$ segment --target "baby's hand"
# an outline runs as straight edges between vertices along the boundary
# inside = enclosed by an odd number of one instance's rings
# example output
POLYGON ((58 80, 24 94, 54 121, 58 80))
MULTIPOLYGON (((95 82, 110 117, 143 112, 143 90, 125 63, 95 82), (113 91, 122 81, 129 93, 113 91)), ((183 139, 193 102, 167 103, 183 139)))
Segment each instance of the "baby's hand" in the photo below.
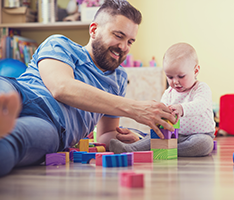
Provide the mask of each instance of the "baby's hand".
POLYGON ((172 110, 172 114, 175 115, 177 115, 178 119, 177 120, 181 117, 183 116, 183 106, 182 108, 181 104, 173 104, 175 105, 171 105, 168 107, 172 110))

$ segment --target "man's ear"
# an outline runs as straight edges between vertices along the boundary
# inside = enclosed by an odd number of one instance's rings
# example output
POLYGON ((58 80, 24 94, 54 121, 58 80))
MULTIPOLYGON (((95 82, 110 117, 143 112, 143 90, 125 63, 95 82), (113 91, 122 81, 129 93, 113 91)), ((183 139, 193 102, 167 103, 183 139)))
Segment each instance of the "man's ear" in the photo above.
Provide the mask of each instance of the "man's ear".
POLYGON ((194 69, 195 75, 196 78, 199 73, 200 69, 200 65, 196 65, 194 69))
POLYGON ((90 24, 89 30, 90 36, 92 39, 95 39, 97 30, 97 25, 98 27, 97 23, 93 22, 90 24))

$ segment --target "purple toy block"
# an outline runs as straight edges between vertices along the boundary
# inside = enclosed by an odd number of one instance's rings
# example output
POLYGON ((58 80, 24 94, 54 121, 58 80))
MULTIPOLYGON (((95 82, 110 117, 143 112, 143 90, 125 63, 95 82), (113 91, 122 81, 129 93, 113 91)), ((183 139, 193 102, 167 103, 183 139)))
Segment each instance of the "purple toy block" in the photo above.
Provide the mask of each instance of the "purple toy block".
POLYGON ((180 129, 176 129, 174 130, 176 131, 172 132, 166 129, 160 129, 160 130, 164 136, 164 139, 170 139, 174 138, 178 139, 178 130, 180 129))
MULTIPOLYGON (((166 129, 161 129, 160 127, 160 130, 164 136, 164 139, 170 139, 174 138, 178 139, 178 130, 180 129, 176 129, 174 130, 176 131, 172 132, 166 129)), ((160 139, 160 137, 155 133, 153 129, 150 130, 151 134, 151 139, 160 139)))
POLYGON ((52 153, 50 154, 46 154, 46 166, 51 165, 65 165, 66 163, 66 156, 65 154, 57 153, 52 153))
POLYGON ((212 142, 214 143, 213 150, 217 150, 217 141, 215 140, 212 142))

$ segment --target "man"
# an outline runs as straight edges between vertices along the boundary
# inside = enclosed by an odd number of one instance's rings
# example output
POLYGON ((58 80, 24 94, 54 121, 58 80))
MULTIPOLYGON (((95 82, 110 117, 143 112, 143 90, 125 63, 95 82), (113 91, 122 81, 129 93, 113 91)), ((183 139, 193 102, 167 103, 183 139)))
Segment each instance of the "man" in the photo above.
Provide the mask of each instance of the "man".
POLYGON ((171 112, 165 105, 154 101, 137 101, 123 98, 126 92, 127 76, 125 71, 120 65, 126 57, 132 44, 136 39, 138 27, 141 22, 141 13, 124 0, 107 0, 100 8, 89 28, 90 38, 87 46, 83 47, 60 35, 55 35, 48 38, 38 47, 26 72, 18 80, 4 78, 0 78, 0 87, 4 84, 6 89, 0 97, 0 103, 2 107, 0 114, 0 120, 8 119, 10 125, 0 124, 3 128, 0 134, 3 138, 0 141, 0 176, 8 173, 16 166, 25 166, 43 162, 45 154, 62 150, 73 145, 86 136, 97 126, 97 140, 106 144, 108 149, 111 138, 116 138, 125 142, 134 142, 139 139, 128 130, 118 128, 119 122, 119 116, 129 117, 152 128, 162 137, 161 133, 155 124, 160 124, 172 131, 173 127, 160 118, 166 118, 173 122, 176 121, 171 112), (22 108, 19 117, 15 120, 18 113, 22 103, 22 108), (14 121, 16 125, 12 128, 14 121))

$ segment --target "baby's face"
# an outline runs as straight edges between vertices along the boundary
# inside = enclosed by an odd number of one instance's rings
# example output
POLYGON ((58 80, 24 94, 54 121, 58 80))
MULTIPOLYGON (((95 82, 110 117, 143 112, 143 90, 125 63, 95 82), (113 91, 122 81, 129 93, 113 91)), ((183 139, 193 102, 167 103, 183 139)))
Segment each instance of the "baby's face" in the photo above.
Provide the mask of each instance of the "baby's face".
POLYGON ((164 62, 163 68, 167 77, 167 80, 170 86, 176 90, 178 92, 184 92, 190 90, 192 87, 196 82, 196 77, 199 71, 199 66, 196 65, 194 61, 190 61, 189 59, 181 59, 171 62, 164 62))

